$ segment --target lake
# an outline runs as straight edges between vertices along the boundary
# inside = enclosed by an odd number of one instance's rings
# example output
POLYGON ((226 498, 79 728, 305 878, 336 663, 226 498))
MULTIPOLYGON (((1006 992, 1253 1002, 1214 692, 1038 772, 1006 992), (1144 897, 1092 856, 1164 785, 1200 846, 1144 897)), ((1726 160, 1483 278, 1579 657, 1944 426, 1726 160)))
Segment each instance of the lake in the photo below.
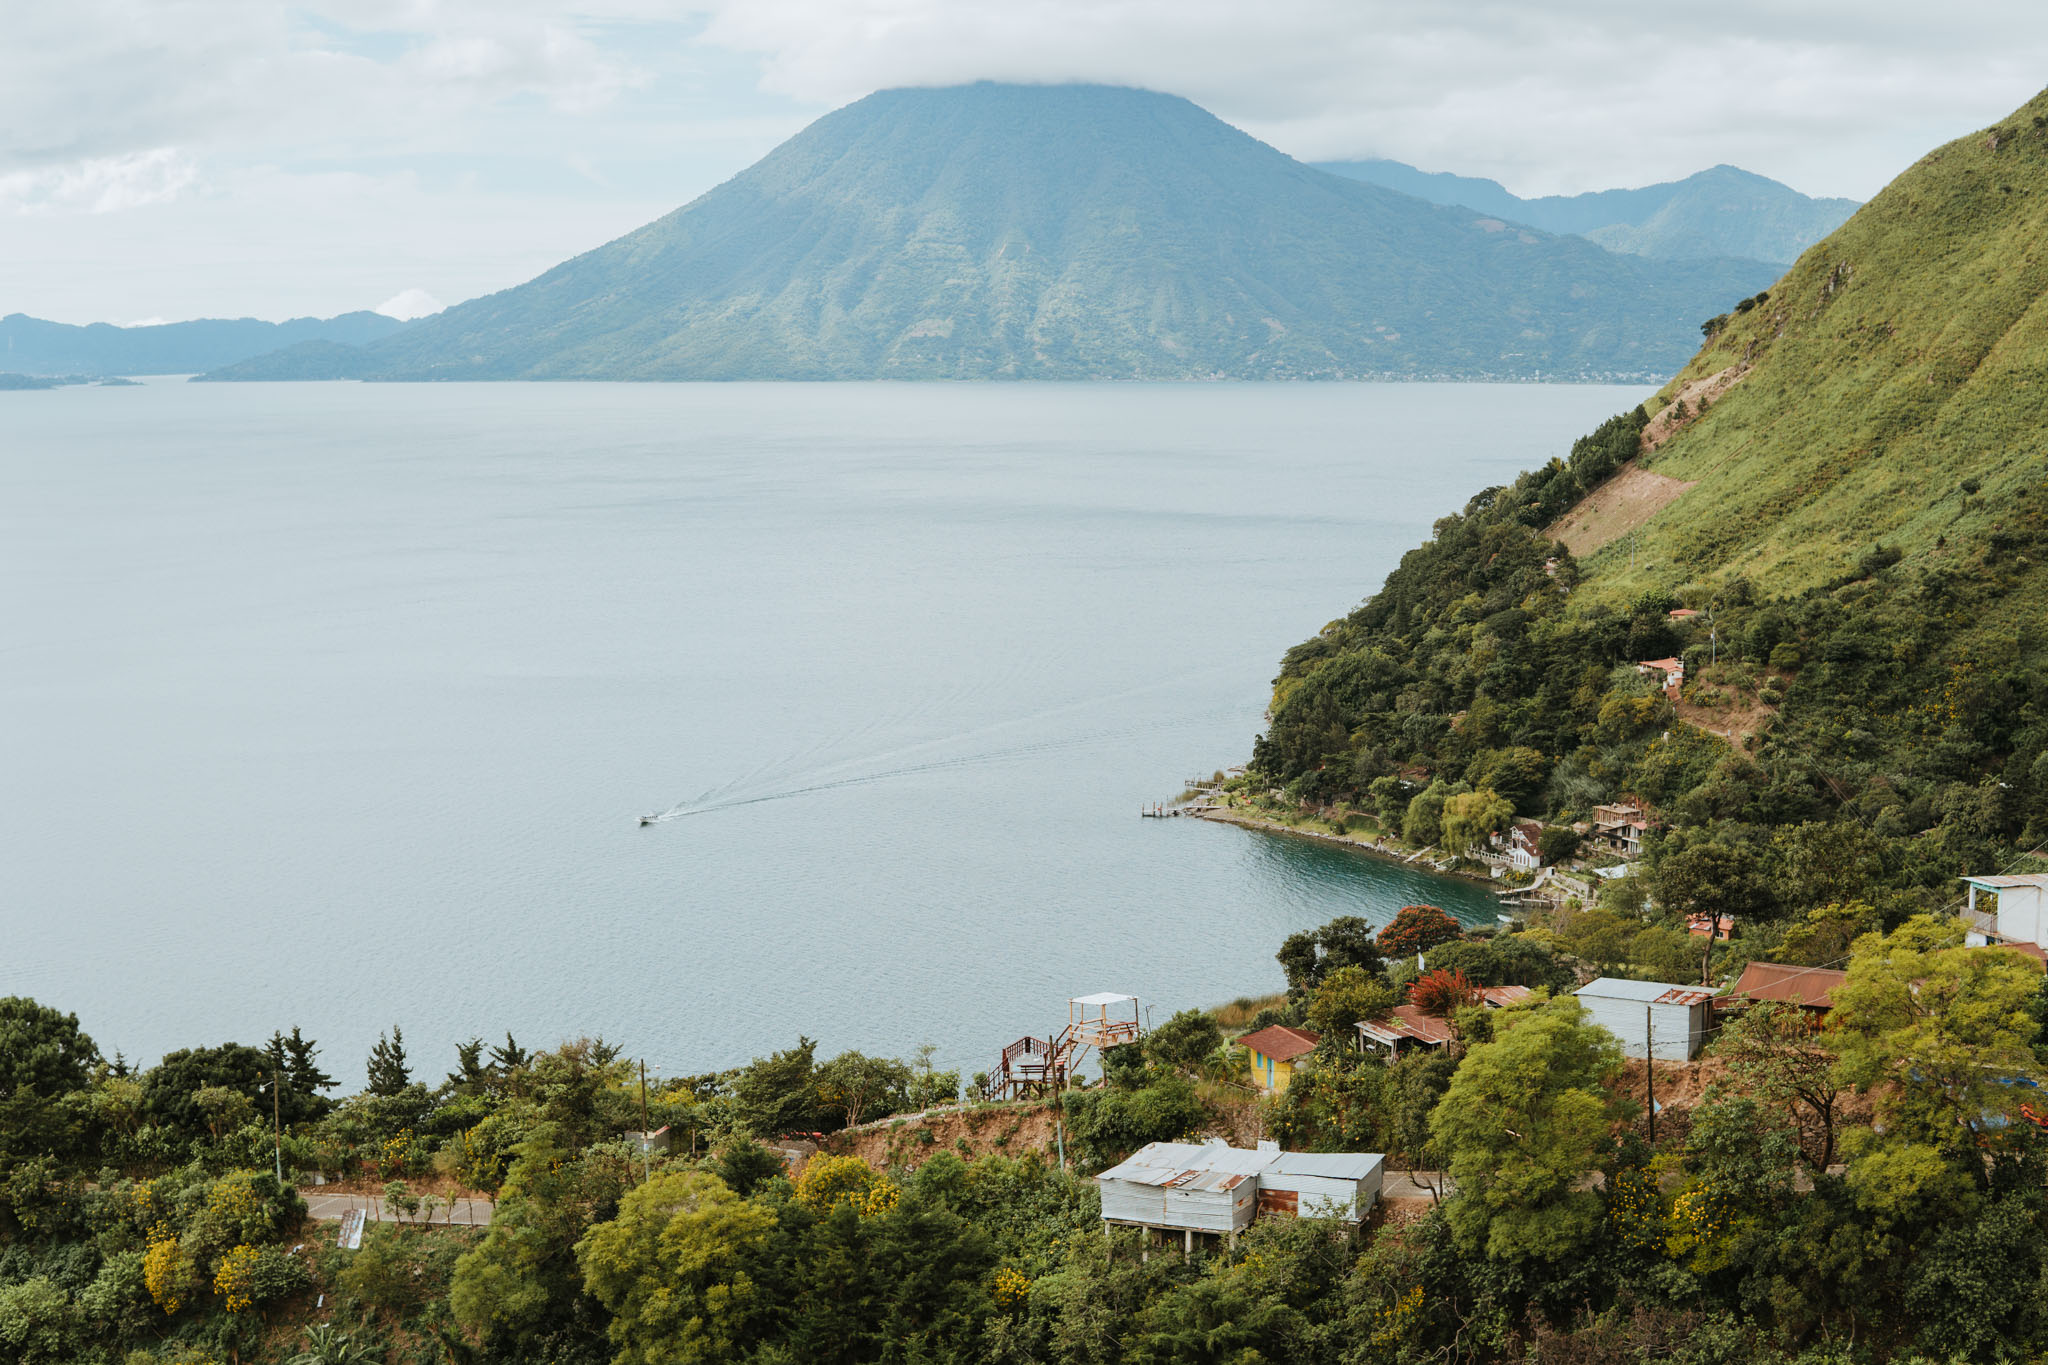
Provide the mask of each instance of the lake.
POLYGON ((154 379, 143 386, 0 394, 0 745, 0 989, 75 1011, 106 1052, 152 1062, 167 1049, 304 1028, 349 1091, 379 1030, 401 1023, 417 1073, 436 1081, 472 1034, 538 1045, 599 1033, 668 1075, 730 1066, 797 1040, 898 1055, 929 1040, 943 1064, 983 1071, 1005 1041, 1063 1026, 1068 996, 1113 989, 1138 995, 1153 1016, 1281 987, 1273 952, 1290 931, 1425 899, 1475 922, 1490 917, 1489 893, 1320 844, 1198 821, 1137 818, 1188 778, 1247 758, 1281 653, 1366 597, 1433 521, 1644 397, 1641 389, 1521 385, 202 385, 154 379))

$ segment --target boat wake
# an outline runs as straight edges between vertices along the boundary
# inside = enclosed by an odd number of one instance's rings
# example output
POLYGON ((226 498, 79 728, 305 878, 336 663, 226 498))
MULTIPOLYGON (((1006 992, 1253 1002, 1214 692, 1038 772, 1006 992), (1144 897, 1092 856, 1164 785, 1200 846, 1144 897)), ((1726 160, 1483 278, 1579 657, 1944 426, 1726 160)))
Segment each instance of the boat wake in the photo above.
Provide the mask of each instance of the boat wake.
POLYGON ((878 766, 874 766, 1079 711, 1180 684, 1214 670, 1204 670, 1181 677, 1000 722, 972 730, 814 769, 810 774, 792 774, 786 785, 775 782, 776 771, 789 761, 771 761, 742 776, 661 811, 638 817, 641 825, 663 824, 695 816, 937 773, 1016 762, 1055 753, 1084 749, 1159 730, 1177 728, 1211 716, 1178 715, 1140 724, 1092 730, 1033 742, 878 766))

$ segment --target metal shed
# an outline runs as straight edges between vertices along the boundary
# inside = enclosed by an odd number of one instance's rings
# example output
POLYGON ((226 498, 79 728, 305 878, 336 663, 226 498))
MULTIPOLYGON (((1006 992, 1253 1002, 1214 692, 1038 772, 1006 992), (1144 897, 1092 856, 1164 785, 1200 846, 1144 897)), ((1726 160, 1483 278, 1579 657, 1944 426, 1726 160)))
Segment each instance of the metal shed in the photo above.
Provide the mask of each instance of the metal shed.
POLYGON ((1652 1053, 1657 1060, 1686 1061, 1696 1055, 1706 1035, 1713 992, 1703 987, 1602 977, 1578 989, 1576 993, 1590 1020, 1607 1028, 1620 1040, 1625 1055, 1640 1058, 1652 1053))
POLYGON ((1382 1189, 1384 1156, 1377 1154, 1329 1153, 1280 1153, 1259 1176, 1259 1212, 1339 1219, 1353 1224, 1360 1223, 1376 1202, 1382 1189))
POLYGON ((1141 1226, 1154 1229, 1229 1235, 1249 1225, 1256 1211, 1259 1173, 1276 1158, 1277 1152, 1237 1150, 1218 1140, 1201 1145, 1151 1143, 1122 1163, 1097 1176, 1104 1222, 1141 1226))

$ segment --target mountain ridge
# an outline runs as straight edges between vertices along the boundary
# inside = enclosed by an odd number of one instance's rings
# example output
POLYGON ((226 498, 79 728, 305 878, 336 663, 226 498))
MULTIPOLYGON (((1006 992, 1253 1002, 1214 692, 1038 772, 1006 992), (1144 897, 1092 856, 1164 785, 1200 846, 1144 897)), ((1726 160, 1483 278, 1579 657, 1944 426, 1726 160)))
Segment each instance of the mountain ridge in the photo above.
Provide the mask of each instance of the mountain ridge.
POLYGON ((1493 180, 1441 172, 1427 172, 1395 160, 1312 162, 1327 172, 1381 185, 1437 203, 1461 206, 1553 232, 1582 236, 1614 251, 1660 259, 1681 259, 1721 255, 1757 259, 1785 265, 1848 218, 1859 205, 1851 199, 1809 197, 1777 181, 1723 163, 1679 180, 1646 186, 1524 199, 1493 180))
MULTIPOLYGON (((1652 265, 1569 238, 1514 227, 1309 168, 1176 97, 1106 86, 981 85, 883 91, 825 116, 733 179, 660 219, 517 286, 455 307, 367 350, 352 372, 387 379, 1358 378, 1662 377, 1689 355, 1698 320, 1771 280, 1769 264, 1722 259, 1652 265)), ((212 378, 268 378, 271 366, 255 362, 212 378)))
POLYGON ((18 313, 0 317, 0 370, 45 376, 81 374, 197 374, 311 340, 346 345, 376 341, 402 330, 408 323, 369 311, 355 311, 324 319, 307 317, 273 323, 254 318, 210 319, 127 327, 104 323, 78 325, 53 322, 18 313))

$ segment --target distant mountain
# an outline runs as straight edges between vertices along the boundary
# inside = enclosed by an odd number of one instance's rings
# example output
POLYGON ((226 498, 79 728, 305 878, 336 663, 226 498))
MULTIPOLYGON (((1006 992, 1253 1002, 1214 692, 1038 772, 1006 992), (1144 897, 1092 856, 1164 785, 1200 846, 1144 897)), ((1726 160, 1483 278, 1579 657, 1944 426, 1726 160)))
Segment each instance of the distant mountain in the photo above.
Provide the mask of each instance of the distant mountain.
POLYGON ((1426 172, 1394 160, 1315 163, 1330 173, 1397 190, 1438 204, 1455 205, 1549 231, 1584 236, 1614 251, 1661 259, 1731 256, 1788 264, 1843 223, 1859 207, 1855 200, 1810 198, 1778 182, 1723 164, 1678 181, 1637 188, 1522 200, 1493 180, 1426 172))
POLYGON ((35 319, 19 313, 0 318, 0 370, 32 375, 200 373, 300 342, 320 340, 357 346, 390 336, 408 324, 375 313, 358 311, 327 319, 300 318, 277 324, 249 318, 233 320, 213 319, 124 328, 103 323, 80 326, 35 319))
POLYGON ((742 174, 666 217, 515 288, 457 306, 350 356, 304 348, 208 377, 246 379, 325 374, 400 379, 627 379, 1589 377, 1665 376, 1693 352, 1700 321, 1772 282, 1776 269, 1750 260, 1654 264, 1310 169, 1179 98, 1118 87, 984 85, 880 92, 821 119, 742 174))

